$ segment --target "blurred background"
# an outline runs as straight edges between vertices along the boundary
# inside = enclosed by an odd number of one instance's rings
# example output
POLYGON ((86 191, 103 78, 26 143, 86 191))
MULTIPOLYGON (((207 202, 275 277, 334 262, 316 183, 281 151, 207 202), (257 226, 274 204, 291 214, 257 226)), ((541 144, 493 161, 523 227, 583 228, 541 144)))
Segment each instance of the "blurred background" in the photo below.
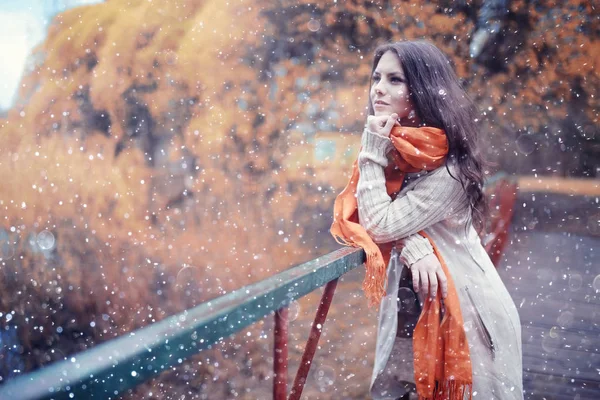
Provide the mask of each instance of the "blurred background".
MULTIPOLYGON (((346 182, 349 167, 357 155, 366 108, 373 49, 387 40, 431 39, 449 57, 462 82, 480 109, 479 125, 486 158, 494 163, 488 177, 501 170, 512 176, 554 178, 597 189, 600 172, 600 12, 592 1, 342 1, 80 0, 25 0, 0 2, 0 207, 3 217, 0 227, 0 383, 56 361, 338 248, 328 232, 333 201, 346 182)), ((272 321, 265 320, 123 396, 127 398, 269 398, 272 384, 272 321)), ((360 276, 346 279, 334 302, 305 392, 306 398, 367 398, 375 344, 376 311, 352 306, 363 303, 360 276)), ((290 357, 300 358, 320 292, 292 304, 290 357)), ((587 205, 581 221, 587 236, 600 235, 598 197, 594 206, 587 205)), ((589 241, 583 262, 592 279, 599 272, 592 254, 598 242, 589 241)), ((594 297, 600 288, 599 279, 588 285, 594 297)))

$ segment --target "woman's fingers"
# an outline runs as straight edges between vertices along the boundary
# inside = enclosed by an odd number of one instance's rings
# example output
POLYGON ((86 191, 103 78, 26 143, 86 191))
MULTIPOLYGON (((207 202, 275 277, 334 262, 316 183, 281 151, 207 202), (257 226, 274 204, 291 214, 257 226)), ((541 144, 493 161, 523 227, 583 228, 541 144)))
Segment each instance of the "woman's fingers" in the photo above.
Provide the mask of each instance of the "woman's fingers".
POLYGON ((373 132, 379 133, 379 132, 386 123, 389 118, 389 116, 376 116, 372 115, 367 117, 367 128, 373 132))
POLYGON ((436 255, 432 253, 420 259, 410 266, 413 282, 413 288, 415 292, 419 294, 419 299, 422 303, 429 295, 432 300, 438 295, 438 289, 440 290, 442 298, 446 298, 448 294, 448 287, 447 278, 436 255))
POLYGON ((385 136, 389 136, 394 125, 397 120, 398 115, 396 113, 392 113, 387 119, 381 133, 385 136))
POLYGON ((412 268, 411 271, 412 275, 413 289, 416 293, 419 293, 419 286, 420 280, 419 273, 418 269, 412 268))
POLYGON ((443 298, 446 298, 448 294, 447 279, 443 270, 440 265, 436 272, 438 277, 439 285, 440 283, 443 298))
POLYGON ((397 122, 398 114, 393 112, 391 115, 374 116, 372 115, 367 117, 367 121, 366 125, 369 130, 380 135, 389 137, 391 131, 393 127, 397 122))
POLYGON ((430 288, 429 294, 431 299, 433 300, 437 294, 438 285, 438 281, 435 272, 429 272, 429 290, 430 288))
POLYGON ((429 277, 427 271, 423 270, 420 270, 421 290, 421 294, 424 300, 427 297, 429 289, 429 277))

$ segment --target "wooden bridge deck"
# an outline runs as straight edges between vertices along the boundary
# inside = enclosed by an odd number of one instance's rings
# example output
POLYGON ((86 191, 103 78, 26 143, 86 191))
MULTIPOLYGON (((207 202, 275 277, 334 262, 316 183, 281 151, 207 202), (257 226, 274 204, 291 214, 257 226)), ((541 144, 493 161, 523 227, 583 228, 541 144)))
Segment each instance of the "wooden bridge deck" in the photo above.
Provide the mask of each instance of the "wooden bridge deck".
POLYGON ((600 259, 599 204, 594 196, 571 196, 566 193, 519 193, 513 220, 513 228, 498 270, 519 309, 522 327, 525 399, 533 400, 600 399, 600 259))

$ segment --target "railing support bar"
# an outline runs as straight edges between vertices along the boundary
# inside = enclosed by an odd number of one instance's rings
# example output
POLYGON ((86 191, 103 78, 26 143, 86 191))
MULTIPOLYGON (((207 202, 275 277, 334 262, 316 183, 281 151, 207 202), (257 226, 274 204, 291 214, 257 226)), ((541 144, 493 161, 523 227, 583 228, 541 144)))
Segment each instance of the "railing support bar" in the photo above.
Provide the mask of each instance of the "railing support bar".
POLYGON ((310 335, 305 348, 301 363, 297 372, 289 398, 289 400, 299 400, 313 359, 328 311, 330 307, 337 284, 339 278, 337 278, 327 283, 318 308, 316 317, 313 323, 310 335))
POLYGON ((287 395, 288 359, 288 306, 281 308, 275 312, 274 352, 274 370, 273 393, 273 400, 285 400, 287 395))

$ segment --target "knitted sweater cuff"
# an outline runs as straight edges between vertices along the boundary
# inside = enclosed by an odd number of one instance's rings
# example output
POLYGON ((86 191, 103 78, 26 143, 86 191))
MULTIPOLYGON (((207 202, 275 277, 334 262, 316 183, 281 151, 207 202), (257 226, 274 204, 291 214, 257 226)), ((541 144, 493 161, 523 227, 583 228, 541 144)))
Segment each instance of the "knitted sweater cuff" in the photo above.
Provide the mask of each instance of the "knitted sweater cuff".
POLYGON ((405 244, 400 254, 400 261, 406 265, 410 266, 421 259, 430 254, 434 253, 433 247, 427 238, 422 237, 421 235, 415 234, 406 239, 405 244))
POLYGON ((382 136, 369 130, 369 129, 365 127, 361 140, 362 148, 358 158, 359 164, 364 164, 371 161, 384 167, 388 166, 388 161, 386 155, 393 147, 393 145, 389 137, 382 136))

